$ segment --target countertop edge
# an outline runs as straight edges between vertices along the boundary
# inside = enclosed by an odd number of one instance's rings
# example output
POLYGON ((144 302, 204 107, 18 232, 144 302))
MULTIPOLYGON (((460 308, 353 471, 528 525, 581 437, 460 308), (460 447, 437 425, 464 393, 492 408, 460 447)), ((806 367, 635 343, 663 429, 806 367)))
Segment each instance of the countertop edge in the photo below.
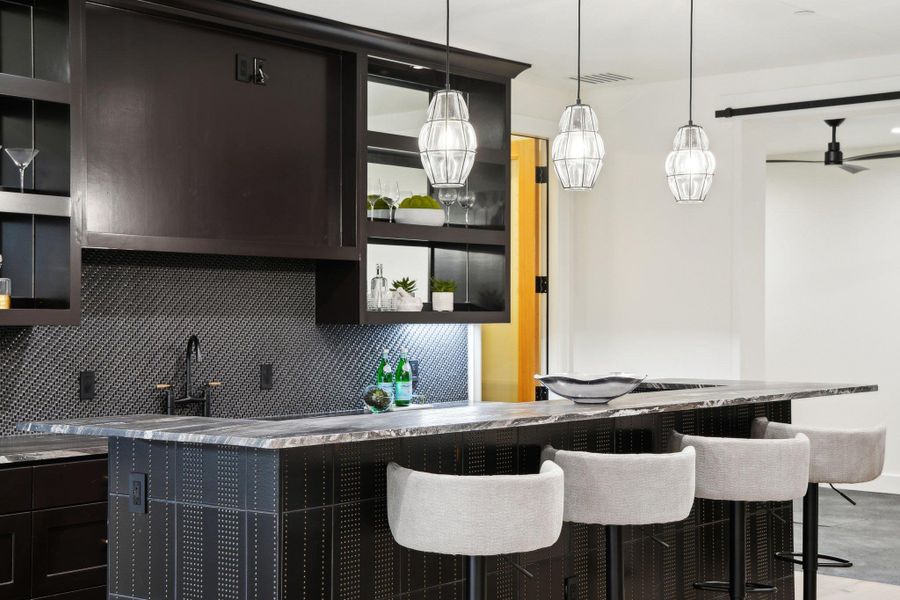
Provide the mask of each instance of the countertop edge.
MULTIPOLYGON (((234 435, 158 429, 130 429, 126 426, 100 423, 54 422, 21 423, 16 427, 21 431, 89 436, 112 437, 257 448, 264 450, 278 450, 303 447, 466 432, 564 423, 711 408, 873 392, 878 390, 878 385, 862 384, 809 384, 811 389, 794 389, 778 391, 741 394, 741 390, 721 390, 734 397, 718 397, 711 393, 709 398, 691 398, 679 403, 661 404, 657 406, 622 407, 572 404, 572 408, 565 413, 537 415, 512 415, 508 418, 487 418, 482 421, 399 426, 391 426, 363 431, 341 431, 333 433, 302 432, 271 437, 241 435, 236 431, 234 435)), ((245 425, 259 425, 262 421, 246 420, 212 419, 218 424, 226 423, 236 428, 245 425)), ((161 415, 132 415, 132 419, 155 417, 160 419, 161 415)), ((126 421, 130 417, 117 417, 126 421)))

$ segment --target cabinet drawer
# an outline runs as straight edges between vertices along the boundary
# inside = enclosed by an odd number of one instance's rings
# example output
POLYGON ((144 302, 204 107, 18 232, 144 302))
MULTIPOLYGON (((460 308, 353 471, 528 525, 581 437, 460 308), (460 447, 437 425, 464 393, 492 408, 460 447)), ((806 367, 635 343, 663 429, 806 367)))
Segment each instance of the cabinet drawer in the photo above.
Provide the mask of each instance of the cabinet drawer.
POLYGON ((32 503, 32 467, 0 469, 0 514, 29 511, 32 503))
POLYGON ((107 494, 107 459, 83 460, 34 467, 33 476, 33 508, 38 509, 106 501, 107 494))
POLYGON ((107 600, 106 586, 101 586, 92 588, 48 596, 44 596, 33 600, 107 600))
POLYGON ((28 568, 30 560, 31 538, 31 515, 28 513, 7 515, 0 517, 0 600, 13 600, 28 598, 28 568))
POLYGON ((107 546, 107 502, 38 511, 32 512, 33 534, 32 597, 38 597, 105 585, 106 581, 107 546))

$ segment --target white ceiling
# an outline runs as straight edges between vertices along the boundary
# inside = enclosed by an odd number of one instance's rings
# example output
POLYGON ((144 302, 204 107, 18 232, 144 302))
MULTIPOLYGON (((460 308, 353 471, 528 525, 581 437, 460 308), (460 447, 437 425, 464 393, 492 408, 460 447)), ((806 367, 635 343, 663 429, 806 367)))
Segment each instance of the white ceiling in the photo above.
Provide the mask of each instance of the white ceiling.
MULTIPOLYGON (((716 74, 888 54, 900 53, 900 0, 695 0, 695 73, 716 74), (801 9, 814 10, 814 14, 796 15, 801 9)), ((688 0, 583 0, 583 73, 610 72, 633 77, 638 82, 678 79, 687 75, 688 0)), ((534 66, 527 76, 549 85, 574 85, 566 79, 575 71, 575 0, 452 0, 451 43, 458 47, 530 63, 534 66)), ((269 4, 349 23, 436 42, 443 42, 444 3, 436 0, 268 0, 269 4)))

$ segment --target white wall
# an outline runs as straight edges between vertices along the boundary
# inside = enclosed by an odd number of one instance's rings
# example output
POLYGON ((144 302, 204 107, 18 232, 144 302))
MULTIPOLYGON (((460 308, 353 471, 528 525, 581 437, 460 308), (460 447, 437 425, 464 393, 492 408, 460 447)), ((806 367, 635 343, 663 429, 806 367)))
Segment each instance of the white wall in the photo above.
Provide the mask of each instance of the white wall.
POLYGON ((838 169, 807 165, 772 165, 768 167, 766 249, 766 367, 768 378, 822 381, 878 382, 881 391, 858 402, 839 397, 812 402, 795 402, 794 417, 797 422, 821 426, 864 427, 886 424, 889 430, 885 475, 876 483, 865 487, 900 492, 900 345, 900 163, 888 160, 867 162, 870 171, 852 176, 838 169))
MULTIPOLYGON (((715 109, 860 94, 900 89, 900 57, 891 56, 695 79, 694 119, 706 128, 719 165, 708 202, 699 206, 676 206, 666 186, 663 165, 676 129, 687 121, 687 86, 685 81, 589 88, 585 98, 598 112, 608 155, 595 190, 573 199, 569 225, 572 237, 571 344, 573 369, 581 371, 627 370, 645 372, 654 377, 766 378, 765 227, 765 138, 756 119, 714 119, 715 109)), ((832 400, 795 401, 801 416, 804 402, 812 408, 834 403, 855 411, 878 410, 881 401, 869 394, 832 400)), ((802 381, 799 362, 795 373, 788 364, 778 377, 802 381)), ((891 409, 900 415, 900 401, 891 409)), ((819 378, 836 379, 824 371, 819 378)))

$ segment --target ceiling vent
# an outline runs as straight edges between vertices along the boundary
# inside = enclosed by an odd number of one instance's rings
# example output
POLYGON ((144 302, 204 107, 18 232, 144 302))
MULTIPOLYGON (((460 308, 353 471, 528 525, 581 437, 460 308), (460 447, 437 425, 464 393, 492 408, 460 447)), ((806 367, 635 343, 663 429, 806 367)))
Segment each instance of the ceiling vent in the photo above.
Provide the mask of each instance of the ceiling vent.
MULTIPOLYGON (((633 80, 633 77, 622 75, 606 72, 608 73, 599 73, 584 75, 581 78, 581 82, 589 84, 600 84, 625 81, 633 80)), ((568 77, 572 80, 577 80, 577 77, 568 77)))

